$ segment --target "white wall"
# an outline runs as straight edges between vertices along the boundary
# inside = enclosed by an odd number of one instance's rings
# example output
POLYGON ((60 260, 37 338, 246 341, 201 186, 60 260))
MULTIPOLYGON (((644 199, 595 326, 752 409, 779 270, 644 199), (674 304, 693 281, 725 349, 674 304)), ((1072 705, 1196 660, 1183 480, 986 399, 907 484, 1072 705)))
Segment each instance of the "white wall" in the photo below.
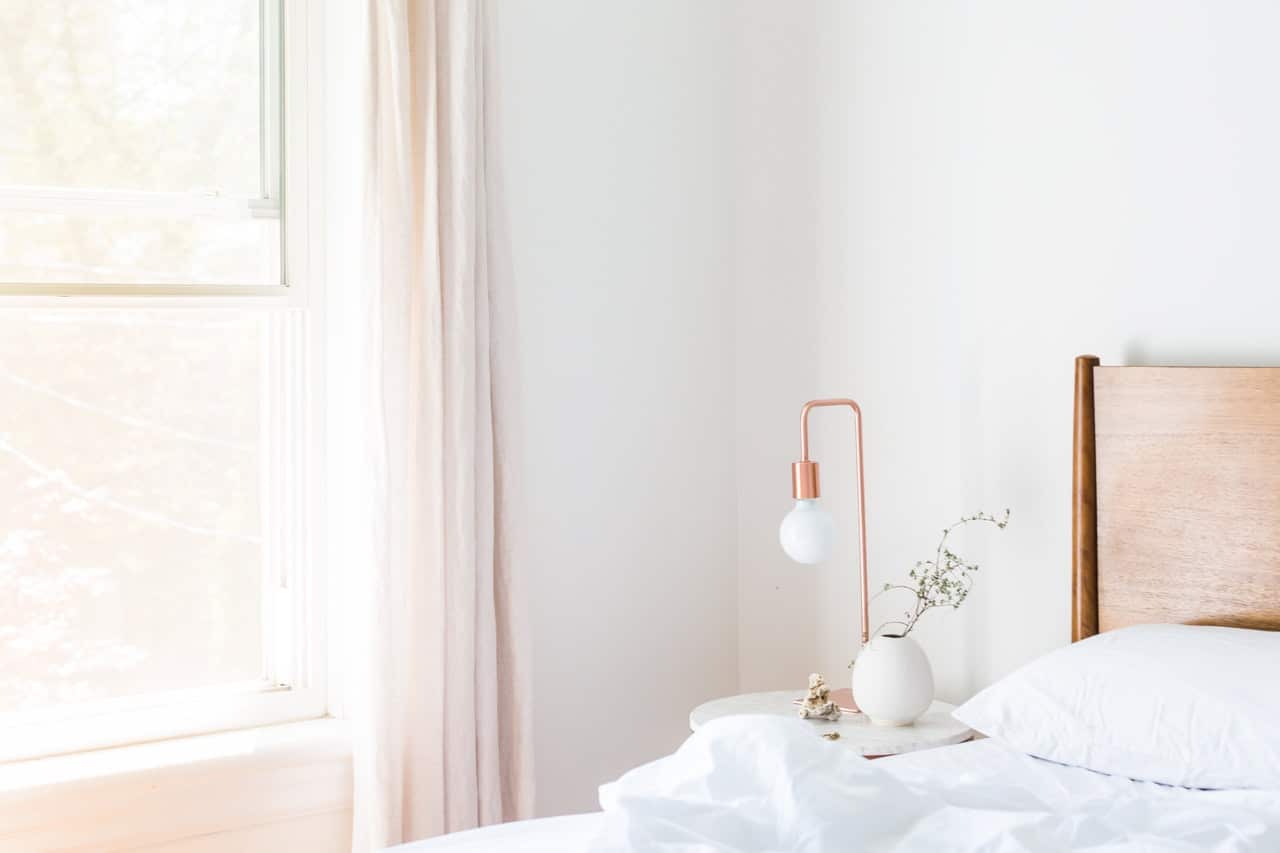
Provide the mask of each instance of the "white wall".
MULTIPOLYGON (((965 512, 1013 507, 1008 531, 983 530, 955 544, 984 563, 976 591, 960 612, 932 614, 919 633, 934 660, 941 696, 957 700, 1068 636, 1071 358, 1092 351, 1110 363, 1280 363, 1274 332, 1280 281, 1280 114, 1272 91, 1280 63, 1267 38, 1280 27, 1280 10, 1268 3, 1116 2, 771 2, 705 3, 506 0, 496 5, 499 158, 507 209, 505 273, 517 288, 525 492, 528 496, 540 813, 591 808, 595 784, 676 744, 691 704, 733 690, 799 685, 812 668, 842 679, 854 645, 857 600, 849 536, 834 563, 812 570, 790 564, 776 546, 776 524, 789 505, 787 465, 796 457, 798 405, 814 395, 852 394, 866 406, 872 586, 900 577, 933 548, 940 527, 965 512)), ((814 444, 828 499, 841 518, 852 519, 850 424, 835 411, 815 419, 814 444)))
POLYGON ((687 732, 687 712, 696 704, 736 688, 737 634, 733 472, 731 242, 729 37, 725 3, 506 0, 492 5, 498 67, 493 80, 496 159, 506 216, 494 229, 509 242, 499 252, 500 280, 515 291, 522 421, 519 453, 527 511, 522 539, 531 603, 538 813, 547 814, 595 808, 597 784, 674 748, 687 732))
MULTIPOLYGON (((1274 93, 1280 60, 1270 37, 1280 26, 1280 8, 1265 2, 984 2, 814 3, 816 59, 797 46, 789 62, 817 68, 814 114, 802 116, 817 136, 793 139, 791 157, 817 196, 816 288, 795 301, 811 300, 817 320, 816 391, 857 396, 866 407, 872 585, 893 579, 930 551, 941 525, 975 508, 1014 508, 1008 531, 971 536, 964 551, 984 559, 977 590, 960 612, 935 614, 921 629, 944 697, 958 699, 1069 636, 1069 524, 1072 358, 1093 351, 1107 363, 1280 364, 1275 318, 1280 307, 1280 113, 1274 93)), ((855 591, 852 573, 819 569, 812 609, 743 610, 742 641, 818 628, 812 655, 793 649, 785 660, 743 658, 743 687, 792 681, 813 663, 834 672, 847 660, 855 591)), ((784 499, 740 469, 743 602, 773 594, 746 546, 783 511, 784 499)), ((814 437, 830 499, 849 514, 847 452, 837 431, 814 437)), ((811 375, 797 373, 796 388, 815 388, 811 375)), ((785 332, 773 350, 788 359, 785 332)), ((740 417, 751 417, 751 405, 739 401, 740 417)))
POLYGON ((799 457, 798 412, 804 400, 821 395, 816 374, 817 340, 814 334, 817 312, 812 297, 817 270, 817 228, 821 197, 817 158, 817 66, 815 56, 818 20, 816 4, 795 3, 782 14, 773 0, 748 0, 735 4, 734 25, 734 347, 737 513, 737 561, 739 569, 739 674, 745 689, 774 689, 791 684, 803 684, 816 652, 819 633, 812 621, 821 573, 789 562, 777 544, 777 525, 790 503, 790 463, 799 457))

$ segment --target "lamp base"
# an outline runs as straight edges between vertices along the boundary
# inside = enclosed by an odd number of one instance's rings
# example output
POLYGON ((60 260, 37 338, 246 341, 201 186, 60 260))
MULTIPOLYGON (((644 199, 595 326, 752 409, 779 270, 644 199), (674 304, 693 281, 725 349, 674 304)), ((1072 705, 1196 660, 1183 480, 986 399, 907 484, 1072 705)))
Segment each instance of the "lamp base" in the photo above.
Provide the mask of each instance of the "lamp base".
MULTIPOLYGON (((847 688, 839 688, 829 692, 829 701, 834 702, 843 714, 862 714, 855 701, 851 689, 847 688)), ((798 697, 793 700, 793 704, 801 707, 804 703, 804 697, 798 697)))

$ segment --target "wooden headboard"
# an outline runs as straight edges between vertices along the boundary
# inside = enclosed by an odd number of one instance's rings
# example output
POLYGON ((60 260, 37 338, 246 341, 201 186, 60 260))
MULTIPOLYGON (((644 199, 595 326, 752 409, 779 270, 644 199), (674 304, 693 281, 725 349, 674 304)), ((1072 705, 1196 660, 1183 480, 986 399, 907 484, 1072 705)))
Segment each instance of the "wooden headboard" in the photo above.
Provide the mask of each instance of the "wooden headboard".
POLYGON ((1073 487, 1073 641, 1130 624, 1165 622, 1221 625, 1280 630, 1280 367, 1102 367, 1095 355, 1076 358, 1073 487))

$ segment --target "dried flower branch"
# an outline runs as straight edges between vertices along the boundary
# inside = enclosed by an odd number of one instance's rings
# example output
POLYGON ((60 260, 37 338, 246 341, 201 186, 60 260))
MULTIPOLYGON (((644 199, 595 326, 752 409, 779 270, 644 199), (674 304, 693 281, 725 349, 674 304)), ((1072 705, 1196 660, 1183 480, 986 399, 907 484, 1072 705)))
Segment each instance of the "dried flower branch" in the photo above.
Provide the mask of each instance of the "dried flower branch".
POLYGON ((955 610, 964 602, 972 588, 973 576, 980 568, 976 563, 969 563, 947 548, 947 539, 954 530, 972 522, 989 523, 1002 530, 1008 525, 1010 512, 1007 508, 1000 519, 982 511, 962 518, 943 530, 933 560, 918 561, 909 573, 910 584, 885 584, 878 595, 893 590, 906 590, 915 596, 915 606, 905 611, 902 619, 888 620, 876 628, 872 635, 877 636, 882 629, 890 625, 900 625, 902 630, 894 636, 907 636, 923 614, 936 607, 950 607, 955 610))

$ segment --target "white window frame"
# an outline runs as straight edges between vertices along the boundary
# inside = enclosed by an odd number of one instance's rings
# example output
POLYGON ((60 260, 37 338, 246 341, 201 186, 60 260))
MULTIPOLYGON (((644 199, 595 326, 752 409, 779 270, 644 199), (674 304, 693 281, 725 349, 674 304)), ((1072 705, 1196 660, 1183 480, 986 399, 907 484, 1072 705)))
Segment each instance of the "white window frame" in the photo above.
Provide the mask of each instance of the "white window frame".
MULTIPOLYGON (((269 318, 265 362, 271 369, 262 389, 264 406, 264 553, 263 638, 266 651, 262 680, 86 703, 25 713, 0 715, 0 763, 327 716, 330 705, 326 633, 326 581, 322 535, 324 511, 324 304, 323 127, 324 35, 323 4, 301 0, 261 0, 264 61, 279 50, 284 85, 266 84, 262 121, 282 121, 281 150, 264 157, 263 196, 246 215, 283 215, 283 284, 274 286, 69 284, 0 285, 0 310, 42 308, 87 308, 240 309, 262 312, 269 318), (271 177, 284 161, 282 181, 271 177), (271 186, 280 186, 279 198, 272 198, 271 186)), ((67 193, 61 200, 46 192, 43 202, 88 205, 142 204, 180 210, 183 204, 224 205, 232 216, 237 202, 227 199, 153 198, 162 194, 115 193, 109 198, 88 193, 67 193)))

